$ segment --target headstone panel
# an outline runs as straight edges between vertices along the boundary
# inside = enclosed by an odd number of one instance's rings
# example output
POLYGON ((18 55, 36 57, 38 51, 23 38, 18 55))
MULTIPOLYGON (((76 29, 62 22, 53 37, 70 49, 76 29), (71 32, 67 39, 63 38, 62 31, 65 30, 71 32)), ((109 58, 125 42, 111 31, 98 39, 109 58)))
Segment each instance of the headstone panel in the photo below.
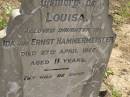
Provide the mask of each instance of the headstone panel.
POLYGON ((0 97, 98 97, 98 95, 104 72, 106 68, 110 55, 113 45, 115 39, 115 35, 112 30, 112 20, 110 16, 108 16, 108 0, 23 0, 21 8, 21 15, 15 18, 9 25, 7 29, 7 36, 3 39, 0 40, 1 44, 0 49, 0 73, 1 71, 0 87, 3 87, 0 90, 0 97))

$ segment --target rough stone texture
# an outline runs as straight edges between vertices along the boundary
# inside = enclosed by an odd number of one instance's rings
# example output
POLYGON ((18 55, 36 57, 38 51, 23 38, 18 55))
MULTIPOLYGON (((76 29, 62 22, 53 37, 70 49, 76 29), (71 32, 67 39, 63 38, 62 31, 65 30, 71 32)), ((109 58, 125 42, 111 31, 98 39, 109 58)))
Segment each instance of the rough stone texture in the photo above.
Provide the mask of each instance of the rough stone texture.
MULTIPOLYGON (((63 97, 98 97, 100 87, 105 69, 107 65, 110 55, 115 38, 115 35, 112 30, 112 20, 110 16, 108 16, 108 0, 90 0, 95 1, 93 5, 89 6, 85 3, 89 0, 79 0, 78 5, 74 6, 72 2, 69 6, 53 6, 51 5, 47 7, 41 5, 41 0, 23 0, 21 8, 21 15, 18 16, 10 22, 7 28, 7 36, 0 40, 1 45, 0 48, 0 85, 0 97, 63 97), (58 21, 57 18, 59 16, 68 16, 66 20, 58 21)), ((91 4, 90 2, 87 4, 91 4)))

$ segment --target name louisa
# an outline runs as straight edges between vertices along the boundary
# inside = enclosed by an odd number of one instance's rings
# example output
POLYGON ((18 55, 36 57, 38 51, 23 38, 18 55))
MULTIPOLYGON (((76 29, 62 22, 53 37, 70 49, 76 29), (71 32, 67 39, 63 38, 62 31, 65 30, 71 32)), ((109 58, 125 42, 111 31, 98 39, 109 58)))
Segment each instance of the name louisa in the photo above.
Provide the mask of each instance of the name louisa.
POLYGON ((79 22, 77 21, 82 22, 86 22, 89 20, 83 15, 85 14, 73 14, 59 13, 47 13, 46 23, 47 22, 53 22, 51 21, 58 22, 79 22))

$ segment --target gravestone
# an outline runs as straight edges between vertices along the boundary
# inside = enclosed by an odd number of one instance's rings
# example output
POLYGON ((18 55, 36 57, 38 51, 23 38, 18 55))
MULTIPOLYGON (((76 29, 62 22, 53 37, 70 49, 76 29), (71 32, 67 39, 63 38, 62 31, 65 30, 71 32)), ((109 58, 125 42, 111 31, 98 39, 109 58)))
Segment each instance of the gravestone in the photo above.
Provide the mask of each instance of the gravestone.
POLYGON ((20 12, 21 14, 9 22, 7 29, 7 34, 5 38, 0 39, 0 97, 98 97, 99 92, 105 70, 107 66, 115 38, 115 35, 112 30, 112 18, 108 14, 108 0, 23 0, 22 3, 20 12))

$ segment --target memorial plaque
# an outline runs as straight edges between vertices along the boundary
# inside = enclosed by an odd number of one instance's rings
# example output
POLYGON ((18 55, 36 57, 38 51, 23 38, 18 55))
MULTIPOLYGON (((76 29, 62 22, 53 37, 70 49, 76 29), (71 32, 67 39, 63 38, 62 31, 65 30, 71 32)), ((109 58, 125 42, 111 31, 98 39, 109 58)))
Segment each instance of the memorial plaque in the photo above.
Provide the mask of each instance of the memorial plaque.
POLYGON ((20 12, 22 13, 10 22, 7 28, 7 36, 0 40, 0 97, 98 97, 99 92, 105 69, 106 69, 115 38, 115 35, 112 30, 112 20, 108 13, 108 0, 23 0, 20 12))

